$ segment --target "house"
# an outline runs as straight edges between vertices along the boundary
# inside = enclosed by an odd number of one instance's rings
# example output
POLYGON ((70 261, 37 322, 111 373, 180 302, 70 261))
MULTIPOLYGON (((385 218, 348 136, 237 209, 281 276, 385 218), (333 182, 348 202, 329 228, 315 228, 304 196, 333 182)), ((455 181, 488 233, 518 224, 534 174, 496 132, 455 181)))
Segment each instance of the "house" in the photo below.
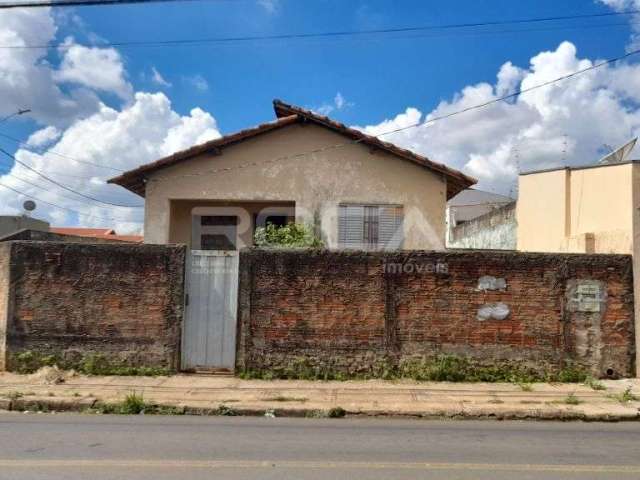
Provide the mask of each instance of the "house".
POLYGON ((592 165, 541 170, 522 173, 519 177, 519 196, 516 212, 518 227, 518 250, 525 251, 588 253, 633 253, 635 248, 640 247, 640 242, 634 240, 640 235, 640 164, 636 160, 617 163, 592 165))
POLYGON ((269 223, 284 224, 293 220, 311 226, 329 249, 350 248, 379 249, 443 249, 445 237, 445 210, 447 200, 474 184, 476 180, 458 171, 306 109, 274 100, 276 120, 198 145, 127 172, 110 180, 145 198, 145 242, 159 244, 184 243, 197 250, 232 250, 252 245, 255 228, 269 223))
POLYGON ((118 235, 115 230, 110 228, 98 228, 76 227, 51 227, 49 231, 52 233, 64 236, 83 237, 98 239, 100 240, 139 243, 143 243, 143 237, 139 235, 118 235))
POLYGON ((459 193, 447 203, 447 248, 499 249, 515 250, 517 230, 515 218, 515 200, 510 197, 490 192, 470 188, 459 193))
POLYGON ((49 231, 49 223, 45 221, 34 218, 24 215, 8 215, 6 216, 0 216, 0 238, 10 235, 22 230, 27 229, 42 231, 49 231))

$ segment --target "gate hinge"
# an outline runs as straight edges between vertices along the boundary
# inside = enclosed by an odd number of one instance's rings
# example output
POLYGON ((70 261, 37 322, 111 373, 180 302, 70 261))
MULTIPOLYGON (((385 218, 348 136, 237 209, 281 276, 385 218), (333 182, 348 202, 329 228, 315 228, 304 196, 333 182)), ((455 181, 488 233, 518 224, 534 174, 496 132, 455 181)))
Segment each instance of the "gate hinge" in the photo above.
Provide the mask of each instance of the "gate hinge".
POLYGON ((185 306, 189 306, 189 294, 185 294, 185 306))

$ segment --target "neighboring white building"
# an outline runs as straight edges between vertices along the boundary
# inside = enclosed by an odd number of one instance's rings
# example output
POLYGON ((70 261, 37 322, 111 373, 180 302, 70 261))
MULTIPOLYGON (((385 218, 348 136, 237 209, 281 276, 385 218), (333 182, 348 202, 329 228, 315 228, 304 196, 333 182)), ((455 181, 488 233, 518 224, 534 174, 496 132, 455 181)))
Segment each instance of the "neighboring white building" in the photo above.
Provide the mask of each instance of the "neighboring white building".
POLYGON ((502 249, 516 249, 516 243, 515 200, 507 196, 470 188, 461 192, 447 202, 446 216, 447 230, 447 248, 502 249))

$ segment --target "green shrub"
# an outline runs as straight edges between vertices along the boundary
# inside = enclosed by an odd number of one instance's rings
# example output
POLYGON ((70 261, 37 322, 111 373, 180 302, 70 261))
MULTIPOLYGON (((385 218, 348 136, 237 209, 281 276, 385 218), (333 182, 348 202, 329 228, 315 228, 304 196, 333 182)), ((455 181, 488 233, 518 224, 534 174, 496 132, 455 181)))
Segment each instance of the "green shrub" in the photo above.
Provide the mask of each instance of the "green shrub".
POLYGON ((44 354, 33 351, 24 351, 11 356, 10 361, 10 368, 20 374, 28 374, 33 373, 43 367, 50 366, 56 366, 61 369, 66 370, 75 370, 80 373, 88 375, 151 376, 157 376, 168 375, 173 372, 169 369, 158 367, 133 366, 123 362, 111 360, 106 355, 98 353, 90 353, 75 361, 63 360, 61 355, 57 354, 44 354))
POLYGON ((145 411, 147 407, 147 405, 142 395, 138 395, 134 391, 126 396, 120 407, 120 414, 139 414, 145 411))
POLYGON ((313 232, 311 228, 303 224, 292 222, 283 226, 277 226, 270 223, 265 227, 260 227, 256 228, 254 236, 254 241, 257 246, 264 247, 285 247, 308 248, 321 248, 323 243, 313 232))
POLYGON ((335 407, 330 409, 327 413, 327 417, 330 418, 342 418, 346 416, 346 411, 341 407, 335 407))
POLYGON ((564 383, 584 383, 588 380, 589 376, 588 372, 582 368, 577 366, 572 365, 568 365, 559 371, 553 380, 564 383))
POLYGON ((581 403, 582 403, 575 395, 573 392, 569 394, 568 394, 564 401, 565 404, 573 405, 577 405, 581 403))

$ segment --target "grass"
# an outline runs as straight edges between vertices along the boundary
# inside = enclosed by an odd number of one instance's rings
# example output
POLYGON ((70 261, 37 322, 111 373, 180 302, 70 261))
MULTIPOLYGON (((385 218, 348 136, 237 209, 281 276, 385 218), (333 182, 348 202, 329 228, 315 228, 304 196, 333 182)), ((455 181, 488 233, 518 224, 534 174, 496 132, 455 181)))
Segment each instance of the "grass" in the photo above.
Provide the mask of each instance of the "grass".
POLYGON ((390 380, 409 379, 420 381, 479 382, 502 382, 518 384, 525 391, 530 391, 530 384, 536 382, 558 382, 581 383, 587 381, 588 375, 585 369, 571 365, 556 371, 543 372, 518 362, 501 362, 493 364, 481 364, 469 358, 452 355, 441 355, 433 357, 406 359, 399 362, 387 361, 379 361, 364 371, 348 372, 336 366, 313 363, 306 358, 295 358, 283 366, 274 366, 268 369, 247 369, 239 373, 240 378, 269 380, 278 379, 313 380, 357 380, 380 379, 390 380))
POLYGON ((338 406, 338 407, 331 408, 327 413, 327 417, 330 418, 342 418, 346 416, 346 412, 343 408, 338 406))
POLYGON ((523 392, 532 392, 533 390, 533 386, 529 383, 518 383, 518 385, 523 392))
POLYGON ((23 392, 17 391, 11 391, 0 395, 2 397, 13 401, 23 397, 25 395, 23 392))
POLYGON ((148 402, 144 399, 143 395, 135 392, 130 392, 121 403, 101 403, 97 404, 92 408, 85 411, 88 413, 113 414, 124 415, 136 415, 140 414, 163 415, 180 415, 184 414, 184 410, 177 407, 167 406, 163 406, 148 402))
POLYGON ((585 383, 588 386, 592 389, 598 391, 602 391, 607 389, 605 385, 603 383, 592 377, 589 377, 585 383))
POLYGON ((566 404, 571 405, 578 405, 582 403, 582 401, 578 399, 578 397, 572 392, 566 396, 563 402, 566 404))
POLYGON ((618 401, 621 403, 626 403, 639 400, 637 396, 632 393, 632 387, 628 387, 628 388, 624 390, 624 391, 617 394, 615 394, 609 395, 609 397, 618 401))
POLYGON ((170 369, 159 367, 138 366, 111 359, 105 355, 97 353, 90 353, 75 361, 64 360, 63 356, 59 354, 44 354, 33 351, 24 351, 9 357, 9 369, 21 374, 28 374, 33 373, 44 367, 51 367, 56 366, 63 370, 73 370, 86 375, 142 376, 164 376, 173 373, 170 369))

